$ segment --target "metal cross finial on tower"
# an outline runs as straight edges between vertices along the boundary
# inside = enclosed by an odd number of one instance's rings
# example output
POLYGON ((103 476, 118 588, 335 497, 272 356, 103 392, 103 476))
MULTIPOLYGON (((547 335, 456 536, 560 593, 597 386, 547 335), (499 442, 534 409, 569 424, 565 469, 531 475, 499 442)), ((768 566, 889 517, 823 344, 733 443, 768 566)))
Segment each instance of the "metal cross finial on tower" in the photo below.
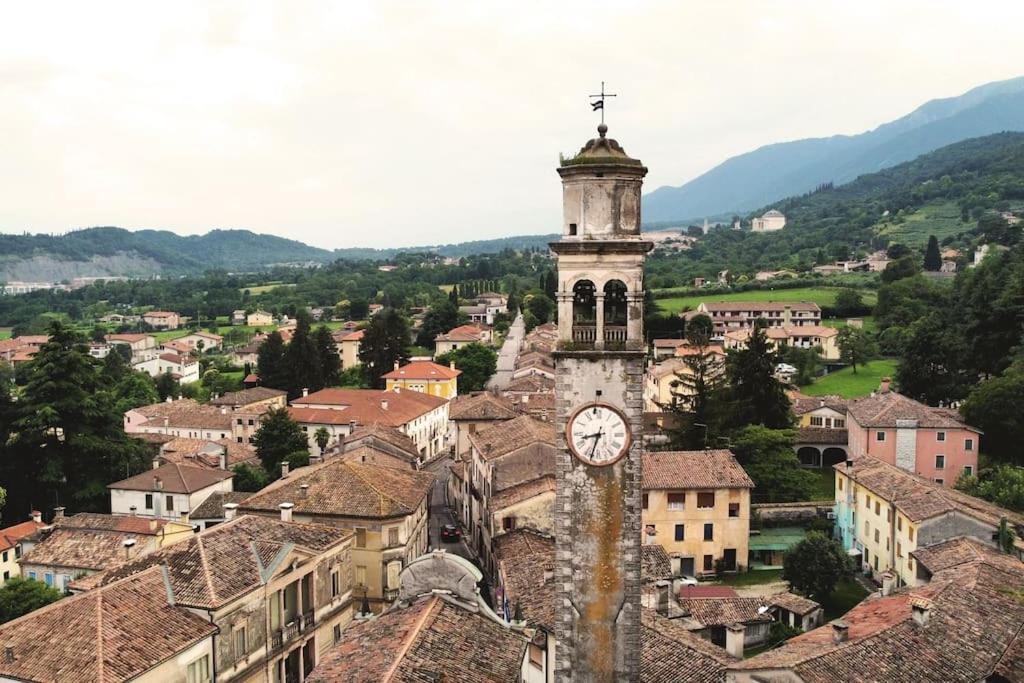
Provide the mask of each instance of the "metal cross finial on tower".
POLYGON ((592 111, 601 111, 601 122, 599 130, 603 138, 604 132, 600 130, 602 128, 606 129, 604 122, 604 106, 606 97, 616 97, 617 95, 604 92, 605 82, 601 81, 601 93, 588 96, 592 99, 596 99, 596 101, 591 102, 592 111))

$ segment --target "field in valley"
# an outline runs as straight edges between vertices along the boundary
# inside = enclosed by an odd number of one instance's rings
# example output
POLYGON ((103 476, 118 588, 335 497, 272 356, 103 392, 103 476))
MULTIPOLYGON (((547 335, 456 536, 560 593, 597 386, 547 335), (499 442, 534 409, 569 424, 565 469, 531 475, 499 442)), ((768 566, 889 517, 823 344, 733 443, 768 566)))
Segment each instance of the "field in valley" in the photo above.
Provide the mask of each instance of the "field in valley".
MULTIPOLYGON (((682 296, 655 300, 663 312, 674 313, 695 309, 701 303, 750 301, 763 302, 771 301, 780 302, 792 302, 807 301, 816 303, 820 306, 830 306, 835 302, 835 298, 840 289, 832 287, 804 287, 800 288, 771 290, 755 290, 722 294, 703 294, 682 296)), ((877 293, 873 290, 861 289, 863 302, 870 307, 877 303, 877 293)))

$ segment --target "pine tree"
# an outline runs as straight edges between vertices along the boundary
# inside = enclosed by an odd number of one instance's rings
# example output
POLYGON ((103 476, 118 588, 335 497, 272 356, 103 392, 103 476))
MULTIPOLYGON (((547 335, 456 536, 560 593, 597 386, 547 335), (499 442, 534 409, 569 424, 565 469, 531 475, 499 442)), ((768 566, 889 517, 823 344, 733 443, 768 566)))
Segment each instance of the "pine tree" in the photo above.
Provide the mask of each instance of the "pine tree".
POLYGON ((449 293, 449 300, 453 305, 457 306, 459 299, 459 289, 457 284, 452 286, 452 288, 449 293))
POLYGON ((931 235, 928 240, 924 258, 923 267, 925 271, 933 272, 937 272, 941 270, 942 262, 941 255, 939 249, 938 241, 935 235, 931 235))
POLYGON ((320 388, 336 386, 340 383, 341 373, 341 365, 337 347, 330 330, 322 325, 314 331, 313 341, 317 352, 321 374, 318 384, 320 388))
POLYGON ((393 369, 395 363, 404 364, 409 359, 409 328, 407 320, 395 309, 384 309, 377 314, 365 330, 363 339, 360 345, 359 358, 365 367, 370 385, 375 388, 383 388, 385 383, 381 377, 393 369))
POLYGON ((289 384, 288 371, 285 359, 285 345, 279 332, 273 330, 258 348, 257 372, 262 386, 283 390, 287 390, 289 384))
POLYGON ((297 317, 296 327, 292 336, 284 351, 284 364, 288 372, 286 389, 290 400, 301 396, 304 390, 317 391, 323 388, 323 373, 320 363, 320 356, 317 348, 310 334, 310 319, 307 313, 300 313, 297 317))
POLYGON ((779 361, 777 352, 771 347, 766 334, 766 323, 759 319, 755 324, 746 347, 734 352, 729 356, 726 369, 727 385, 727 404, 731 408, 728 420, 730 427, 737 428, 756 423, 773 429, 784 429, 791 426, 792 418, 789 399, 785 392, 785 387, 775 376, 775 369, 779 361))

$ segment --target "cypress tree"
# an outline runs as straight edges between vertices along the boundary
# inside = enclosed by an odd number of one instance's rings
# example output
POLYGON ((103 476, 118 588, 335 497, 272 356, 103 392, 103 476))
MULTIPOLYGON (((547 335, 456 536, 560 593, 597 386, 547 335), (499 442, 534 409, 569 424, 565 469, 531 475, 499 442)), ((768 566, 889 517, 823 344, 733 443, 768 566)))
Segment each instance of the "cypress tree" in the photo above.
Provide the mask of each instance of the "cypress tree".
POLYGON ((936 236, 931 235, 927 243, 924 259, 923 267, 925 271, 936 272, 940 271, 942 263, 938 242, 936 236))

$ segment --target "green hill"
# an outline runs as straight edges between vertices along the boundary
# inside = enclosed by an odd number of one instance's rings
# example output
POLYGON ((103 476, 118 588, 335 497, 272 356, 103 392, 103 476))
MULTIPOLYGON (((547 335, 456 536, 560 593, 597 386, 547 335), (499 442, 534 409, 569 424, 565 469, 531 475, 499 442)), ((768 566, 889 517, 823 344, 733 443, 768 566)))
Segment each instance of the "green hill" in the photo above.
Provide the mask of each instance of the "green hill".
POLYGON ((899 243, 920 251, 931 233, 952 246, 969 247, 977 240, 979 218, 994 211, 1016 211, 1024 207, 1024 133, 1001 133, 956 143, 877 173, 864 175, 841 187, 827 186, 805 195, 786 199, 773 204, 787 216, 787 227, 775 233, 754 233, 726 229, 714 230, 685 253, 653 256, 647 266, 654 289, 686 284, 691 277, 714 277, 719 271, 728 269, 734 274, 751 274, 756 271, 783 268, 806 270, 815 264, 854 256, 899 243))

